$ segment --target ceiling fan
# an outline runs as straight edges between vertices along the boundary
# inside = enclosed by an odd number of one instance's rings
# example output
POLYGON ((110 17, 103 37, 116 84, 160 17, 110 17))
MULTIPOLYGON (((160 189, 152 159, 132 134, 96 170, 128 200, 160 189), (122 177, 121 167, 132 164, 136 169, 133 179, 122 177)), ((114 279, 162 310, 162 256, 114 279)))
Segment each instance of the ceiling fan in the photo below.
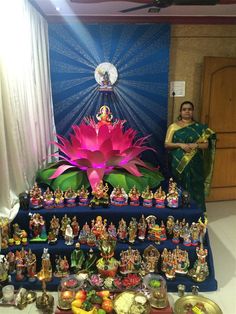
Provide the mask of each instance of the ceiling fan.
POLYGON ((143 9, 154 7, 158 9, 160 9, 168 7, 174 5, 215 5, 219 3, 219 0, 153 0, 150 4, 150 2, 146 4, 134 7, 127 9, 122 10, 119 12, 126 13, 138 10, 143 9))

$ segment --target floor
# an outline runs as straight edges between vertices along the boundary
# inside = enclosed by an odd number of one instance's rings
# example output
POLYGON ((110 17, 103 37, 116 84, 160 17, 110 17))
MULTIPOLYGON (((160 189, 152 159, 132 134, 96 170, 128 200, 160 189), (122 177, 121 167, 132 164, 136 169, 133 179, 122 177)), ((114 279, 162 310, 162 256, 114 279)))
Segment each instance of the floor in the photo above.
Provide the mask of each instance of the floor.
MULTIPOLYGON (((215 270, 215 275, 218 282, 218 290, 214 292, 203 293, 204 296, 211 299, 217 303, 225 314, 236 314, 236 296, 235 292, 236 286, 236 201, 229 201, 225 202, 217 202, 207 203, 207 210, 209 223, 208 228, 214 260, 215 270)), ((36 308, 35 304, 27 306, 23 311, 10 307, 5 307, 1 309, 1 313, 3 312, 9 314, 14 313, 29 314, 27 313, 34 314, 41 312, 36 308)), ((177 293, 169 293, 169 300, 172 305, 178 298, 177 293)), ((57 302, 57 292, 53 293, 55 298, 55 302, 57 302)))

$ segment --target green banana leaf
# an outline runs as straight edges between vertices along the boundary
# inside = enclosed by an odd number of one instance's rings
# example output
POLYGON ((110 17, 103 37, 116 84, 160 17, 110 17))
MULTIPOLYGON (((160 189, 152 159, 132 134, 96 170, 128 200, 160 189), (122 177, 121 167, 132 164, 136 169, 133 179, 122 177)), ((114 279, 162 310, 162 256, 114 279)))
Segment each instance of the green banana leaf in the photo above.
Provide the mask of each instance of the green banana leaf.
POLYGON ((161 173, 157 170, 150 170, 146 168, 139 167, 139 169, 143 176, 139 177, 133 175, 123 170, 115 170, 111 173, 107 175, 104 177, 104 181, 108 182, 109 183, 115 188, 118 184, 119 185, 124 188, 127 193, 134 185, 138 188, 140 192, 144 190, 148 184, 151 189, 158 187, 160 184, 164 179, 164 178, 161 173))
POLYGON ((53 180, 54 179, 49 179, 54 173, 55 172, 55 168, 49 169, 51 168, 47 169, 48 168, 41 170, 38 171, 36 176, 36 180, 38 184, 46 184, 50 186, 53 180))
POLYGON ((58 186, 61 190, 65 191, 69 188, 73 188, 71 189, 78 190, 83 184, 86 189, 90 186, 87 178, 87 174, 83 171, 69 171, 67 172, 62 174, 56 178, 55 178, 51 184, 51 187, 54 191, 58 186))

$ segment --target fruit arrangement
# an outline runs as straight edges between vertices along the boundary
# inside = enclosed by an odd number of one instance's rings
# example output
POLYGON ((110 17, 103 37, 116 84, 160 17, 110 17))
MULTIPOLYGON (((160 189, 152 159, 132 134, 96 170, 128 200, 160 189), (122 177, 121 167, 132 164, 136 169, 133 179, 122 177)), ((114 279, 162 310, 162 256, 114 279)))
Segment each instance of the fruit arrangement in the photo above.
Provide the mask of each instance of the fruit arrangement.
POLYGON ((72 310, 74 314, 102 314, 111 313, 113 310, 113 302, 110 297, 110 292, 107 290, 100 291, 90 290, 92 291, 79 290, 76 294, 75 299, 72 303, 72 310))

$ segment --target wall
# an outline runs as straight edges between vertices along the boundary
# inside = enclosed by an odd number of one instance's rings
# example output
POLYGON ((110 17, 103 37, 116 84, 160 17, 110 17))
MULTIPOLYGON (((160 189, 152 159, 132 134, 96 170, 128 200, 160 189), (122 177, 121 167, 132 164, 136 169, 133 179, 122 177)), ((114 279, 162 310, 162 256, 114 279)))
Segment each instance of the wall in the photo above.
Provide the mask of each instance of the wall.
POLYGON ((183 100, 191 100, 195 105, 195 119, 198 120, 200 116, 201 106, 201 86, 204 56, 229 57, 236 57, 236 25, 172 25, 171 34, 170 66, 169 77, 169 81, 185 81, 186 92, 185 97, 176 97, 173 111, 173 99, 169 97, 168 106, 168 120, 170 124, 178 116, 179 106, 183 100))

